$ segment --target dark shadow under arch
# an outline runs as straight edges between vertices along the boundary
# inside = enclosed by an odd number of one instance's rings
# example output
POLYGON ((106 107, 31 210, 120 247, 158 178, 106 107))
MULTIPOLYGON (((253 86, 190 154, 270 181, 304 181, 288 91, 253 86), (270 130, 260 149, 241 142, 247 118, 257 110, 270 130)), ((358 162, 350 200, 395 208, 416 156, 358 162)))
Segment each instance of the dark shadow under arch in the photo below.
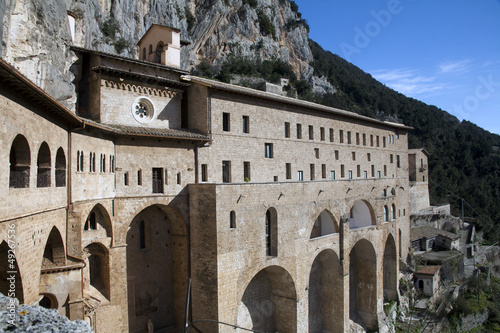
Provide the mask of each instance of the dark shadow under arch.
POLYGON ((0 292, 5 295, 10 297, 14 296, 18 299, 20 303, 24 303, 24 299, 22 279, 21 274, 17 260, 13 255, 13 253, 8 246, 7 242, 3 241, 0 245, 0 267, 3 269, 0 269, 0 292), (13 285, 14 289, 12 287, 13 285))
POLYGON ((384 251, 383 264, 383 282, 384 300, 392 301, 393 300, 397 300, 397 288, 398 278, 397 257, 396 244, 393 236, 390 234, 388 235, 384 251))

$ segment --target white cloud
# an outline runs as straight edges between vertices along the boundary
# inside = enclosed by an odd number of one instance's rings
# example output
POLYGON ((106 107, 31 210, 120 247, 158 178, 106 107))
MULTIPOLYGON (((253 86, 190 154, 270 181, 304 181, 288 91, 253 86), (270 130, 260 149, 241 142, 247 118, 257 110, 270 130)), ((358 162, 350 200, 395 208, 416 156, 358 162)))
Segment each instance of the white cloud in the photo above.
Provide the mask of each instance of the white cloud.
POLYGON ((426 93, 435 93, 446 88, 446 84, 436 83, 436 76, 426 76, 418 75, 418 70, 403 68, 401 69, 381 70, 371 71, 374 78, 399 92, 408 95, 416 95, 426 93))
POLYGON ((454 61, 441 63, 439 66, 440 70, 440 73, 465 73, 465 72, 469 71, 469 66, 468 66, 471 61, 468 59, 463 59, 465 60, 454 61))

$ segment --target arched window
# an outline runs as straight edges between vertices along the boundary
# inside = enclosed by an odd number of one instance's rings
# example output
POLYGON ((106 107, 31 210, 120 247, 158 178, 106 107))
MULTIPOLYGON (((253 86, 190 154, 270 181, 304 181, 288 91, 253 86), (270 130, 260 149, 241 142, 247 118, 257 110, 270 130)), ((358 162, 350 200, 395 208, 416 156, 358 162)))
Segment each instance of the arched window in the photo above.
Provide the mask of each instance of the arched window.
POLYGON ((387 197, 387 189, 383 189, 382 192, 382 197, 387 197))
POLYGON ((236 220, 235 211, 231 211, 230 214, 230 228, 232 229, 236 228, 236 220))
POLYGON ((43 142, 40 147, 38 154, 37 163, 37 187, 50 187, 51 183, 51 161, 50 150, 46 142, 43 142))
POLYGON ((30 166, 31 161, 29 144, 23 135, 17 135, 12 144, 10 154, 10 168, 9 187, 14 188, 29 188, 30 166))
POLYGON ((142 51, 143 51, 142 54, 142 60, 146 60, 146 48, 144 47, 142 51))
POLYGON ((62 187, 66 186, 66 160, 64 152, 62 148, 60 147, 57 152, 56 155, 56 166, 55 164, 56 172, 56 187, 62 187))
POLYGON ((161 61, 163 50, 164 44, 161 40, 160 42, 158 42, 154 56, 154 62, 157 63, 161 63, 161 61))
POLYGON ((388 212, 388 208, 389 207, 385 206, 383 208, 383 222, 387 222, 388 220, 388 216, 389 216, 388 212))
POLYGON ((149 54, 153 53, 153 47, 150 43, 149 48, 149 54))
POLYGON ((266 240, 266 255, 269 256, 273 256, 273 257, 277 256, 277 249, 278 251, 277 244, 278 246, 277 239, 277 211, 273 208, 269 208, 266 212, 265 220, 266 240))
POLYGON ((77 151, 77 172, 82 172, 84 171, 83 166, 84 168, 84 155, 83 151, 77 151))
POLYGON ((395 204, 392 204, 390 214, 391 220, 397 219, 396 218, 396 211, 395 204))

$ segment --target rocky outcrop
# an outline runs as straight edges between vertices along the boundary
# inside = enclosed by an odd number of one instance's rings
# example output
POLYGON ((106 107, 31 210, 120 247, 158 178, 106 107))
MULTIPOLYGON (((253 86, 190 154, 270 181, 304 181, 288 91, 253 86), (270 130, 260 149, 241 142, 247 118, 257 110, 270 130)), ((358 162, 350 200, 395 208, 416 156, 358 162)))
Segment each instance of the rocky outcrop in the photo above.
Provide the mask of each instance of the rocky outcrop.
POLYGON ((166 25, 180 29, 182 39, 190 43, 182 49, 182 69, 190 70, 203 59, 207 59, 217 67, 232 55, 255 61, 278 59, 291 64, 298 77, 309 81, 315 86, 314 91, 319 93, 336 91, 324 78, 313 78, 312 55, 308 42, 308 29, 295 4, 291 6, 289 0, 92 0, 85 1, 72 0, 0 0, 0 21, 1 57, 15 66, 18 70, 64 105, 72 109, 76 100, 72 82, 74 78, 69 69, 76 58, 69 48, 73 45, 134 58, 138 52, 136 44, 152 24, 166 25), (76 18, 74 40, 71 35, 67 14, 68 10, 76 18))
POLYGON ((0 332, 7 332, 17 333, 26 332, 55 332, 92 333, 93 331, 88 324, 81 320, 71 321, 66 317, 59 315, 57 311, 53 309, 46 309, 39 306, 19 305, 18 300, 14 298, 6 297, 0 293, 0 332))

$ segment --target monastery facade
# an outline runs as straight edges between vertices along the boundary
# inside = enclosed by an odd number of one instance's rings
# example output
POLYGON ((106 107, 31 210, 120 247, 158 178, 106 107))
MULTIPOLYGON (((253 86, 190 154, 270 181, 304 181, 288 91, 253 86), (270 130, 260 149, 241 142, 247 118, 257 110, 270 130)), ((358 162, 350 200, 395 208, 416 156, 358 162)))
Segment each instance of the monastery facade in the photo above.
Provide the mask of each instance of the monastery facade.
POLYGON ((8 294, 12 287, 6 280, 9 246, 16 248, 16 261, 9 271, 16 271, 15 293, 21 302, 53 308, 72 319, 84 319, 98 332, 183 332, 186 322, 203 332, 233 332, 231 325, 267 332, 344 332, 351 320, 370 330, 378 330, 384 302, 397 299, 400 262, 405 262, 410 246, 409 211, 428 205, 426 152, 408 150, 409 127, 287 97, 197 77, 179 69, 181 41, 178 30, 154 25, 139 43, 139 60, 74 47, 78 61, 73 65, 78 99, 76 113, 69 111, 2 60, 0 64, 0 107, 3 123, 0 144, 1 159, 0 252, 1 271, 0 292, 8 294))

